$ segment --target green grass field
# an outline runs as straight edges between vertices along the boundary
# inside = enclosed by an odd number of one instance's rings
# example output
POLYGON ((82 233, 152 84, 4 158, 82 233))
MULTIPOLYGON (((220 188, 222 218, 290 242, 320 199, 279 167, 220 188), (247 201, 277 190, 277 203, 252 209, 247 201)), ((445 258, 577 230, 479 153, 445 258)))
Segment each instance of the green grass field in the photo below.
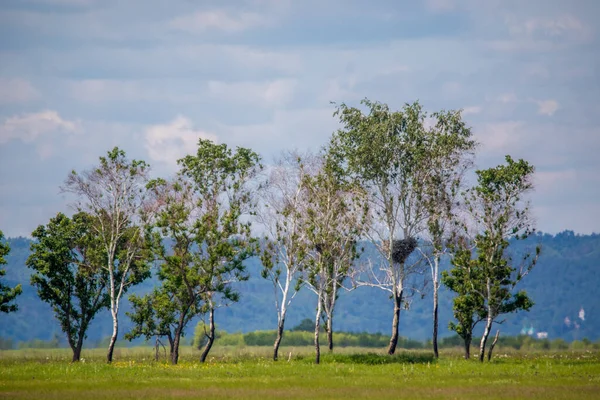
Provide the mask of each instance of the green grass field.
POLYGON ((124 399, 201 398, 206 399, 235 398, 239 399, 300 398, 347 399, 351 398, 466 399, 600 399, 600 351, 575 351, 521 353, 514 351, 506 354, 501 347, 490 364, 461 360, 459 351, 445 351, 436 362, 425 352, 402 352, 391 358, 381 353, 377 354, 358 348, 339 349, 332 355, 324 353, 321 365, 313 365, 311 348, 283 348, 279 362, 269 360, 270 348, 235 348, 217 347, 206 364, 197 363, 198 352, 188 347, 183 349, 180 365, 172 366, 163 360, 155 362, 152 348, 117 349, 113 365, 103 363, 104 349, 86 350, 81 363, 71 364, 68 349, 0 351, 0 398, 21 399, 124 399))

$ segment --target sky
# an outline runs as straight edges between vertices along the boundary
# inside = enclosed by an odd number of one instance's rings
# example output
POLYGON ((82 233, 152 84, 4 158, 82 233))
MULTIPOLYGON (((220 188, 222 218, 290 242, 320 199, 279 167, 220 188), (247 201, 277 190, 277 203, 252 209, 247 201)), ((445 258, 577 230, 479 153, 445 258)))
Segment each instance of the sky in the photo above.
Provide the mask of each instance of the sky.
POLYGON ((177 170, 175 160, 194 151, 199 137, 234 146, 252 147, 269 162, 284 149, 319 149, 338 127, 331 101, 356 106, 363 97, 384 102, 394 109, 417 100, 429 111, 459 108, 480 144, 476 167, 485 168, 503 163, 505 154, 530 161, 536 167, 535 190, 530 196, 538 230, 555 234, 566 229, 585 234, 600 231, 600 38, 597 21, 600 16, 600 1, 594 0, 369 0, 127 0, 1 0, 0 5, 0 228, 8 236, 27 236, 59 211, 70 211, 59 187, 70 171, 90 168, 111 148, 118 145, 131 157, 149 161, 155 176, 167 176, 177 170))

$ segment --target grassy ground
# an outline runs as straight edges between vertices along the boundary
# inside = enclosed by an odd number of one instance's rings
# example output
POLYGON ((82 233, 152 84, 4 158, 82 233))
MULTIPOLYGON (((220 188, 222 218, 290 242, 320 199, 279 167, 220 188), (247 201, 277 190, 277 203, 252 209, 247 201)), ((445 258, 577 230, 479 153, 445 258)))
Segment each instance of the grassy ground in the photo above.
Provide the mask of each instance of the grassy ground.
POLYGON ((0 352, 0 398, 21 399, 124 399, 201 398, 208 399, 231 398, 245 399, 288 398, 335 398, 482 399, 600 399, 600 353, 588 351, 551 353, 505 353, 501 348, 492 362, 481 364, 475 361, 464 361, 456 351, 444 352, 439 361, 433 361, 428 354, 420 352, 402 352, 393 358, 380 354, 369 354, 363 349, 339 349, 335 355, 324 354, 321 365, 313 365, 311 348, 283 348, 280 362, 269 361, 270 348, 215 348, 208 363, 197 363, 198 352, 189 348, 183 349, 182 362, 176 366, 169 365, 163 360, 154 362, 152 348, 119 349, 112 366, 103 363, 104 349, 84 351, 82 362, 71 365, 68 350, 25 350, 0 352))

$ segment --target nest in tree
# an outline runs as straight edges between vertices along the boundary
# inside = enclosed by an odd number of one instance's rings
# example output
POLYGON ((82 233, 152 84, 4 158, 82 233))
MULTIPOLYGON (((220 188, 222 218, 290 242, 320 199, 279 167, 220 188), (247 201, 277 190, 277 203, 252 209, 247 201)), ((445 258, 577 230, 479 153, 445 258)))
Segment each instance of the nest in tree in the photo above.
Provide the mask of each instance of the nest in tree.
POLYGON ((393 240, 392 245, 392 258, 393 262, 399 264, 404 263, 410 254, 414 251, 417 246, 417 240, 411 237, 405 239, 393 240))

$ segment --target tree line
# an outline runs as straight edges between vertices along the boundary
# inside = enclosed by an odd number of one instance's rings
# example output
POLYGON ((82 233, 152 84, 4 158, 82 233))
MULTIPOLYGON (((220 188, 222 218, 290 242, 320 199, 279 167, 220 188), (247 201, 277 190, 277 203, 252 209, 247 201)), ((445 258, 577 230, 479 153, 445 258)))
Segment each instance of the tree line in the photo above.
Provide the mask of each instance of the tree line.
MULTIPOLYGON (((484 323, 478 358, 490 357, 499 332, 491 346, 486 345, 494 323, 501 323, 502 314, 531 309, 533 301, 516 287, 535 265, 541 249, 513 253, 509 243, 529 237, 534 227, 526 195, 532 188, 533 165, 506 155, 505 163, 493 168, 475 171, 476 185, 466 185, 478 146, 459 109, 428 114, 417 101, 393 112, 386 104, 364 100, 358 108, 339 103, 334 114, 342 125, 318 153, 283 152, 273 164, 265 167, 260 156, 253 150, 200 139, 196 153, 178 160, 179 171, 171 177, 151 178, 147 162, 129 159, 124 151, 116 147, 100 158, 98 164, 84 171, 69 173, 60 190, 73 196, 73 216, 60 213, 35 229, 27 266, 34 271, 31 281, 41 299, 50 304, 73 352, 73 361, 78 361, 90 322, 101 309, 110 309, 113 331, 108 347, 107 362, 111 362, 119 330, 119 308, 127 290, 148 278, 154 265, 160 284, 144 296, 129 295, 132 309, 128 314, 135 326, 125 337, 167 338, 172 364, 178 363, 181 336, 189 322, 199 315, 205 318, 203 348, 200 360, 204 362, 217 338, 214 317, 219 308, 240 300, 235 284, 248 279, 244 261, 257 256, 263 267, 261 275, 272 282, 277 323, 272 359, 277 360, 284 333, 286 315, 300 289, 316 293, 314 324, 315 363, 320 361, 322 323, 330 352, 333 348, 335 304, 341 290, 352 290, 364 285, 375 287, 390 293, 392 329, 386 352, 394 354, 398 343, 401 312, 416 294, 426 295, 427 284, 432 284, 432 351, 438 357, 438 291, 442 283, 455 293, 453 308, 455 321, 448 326, 464 340, 465 358, 469 358, 474 326, 484 323), (360 243, 371 242, 378 254, 366 258, 360 243), (452 268, 440 274, 440 262, 446 257, 452 268)), ((0 284, 0 311, 14 312, 20 287, 10 288, 0 284)), ((10 249, 3 242, 0 248, 0 264, 10 249)))

